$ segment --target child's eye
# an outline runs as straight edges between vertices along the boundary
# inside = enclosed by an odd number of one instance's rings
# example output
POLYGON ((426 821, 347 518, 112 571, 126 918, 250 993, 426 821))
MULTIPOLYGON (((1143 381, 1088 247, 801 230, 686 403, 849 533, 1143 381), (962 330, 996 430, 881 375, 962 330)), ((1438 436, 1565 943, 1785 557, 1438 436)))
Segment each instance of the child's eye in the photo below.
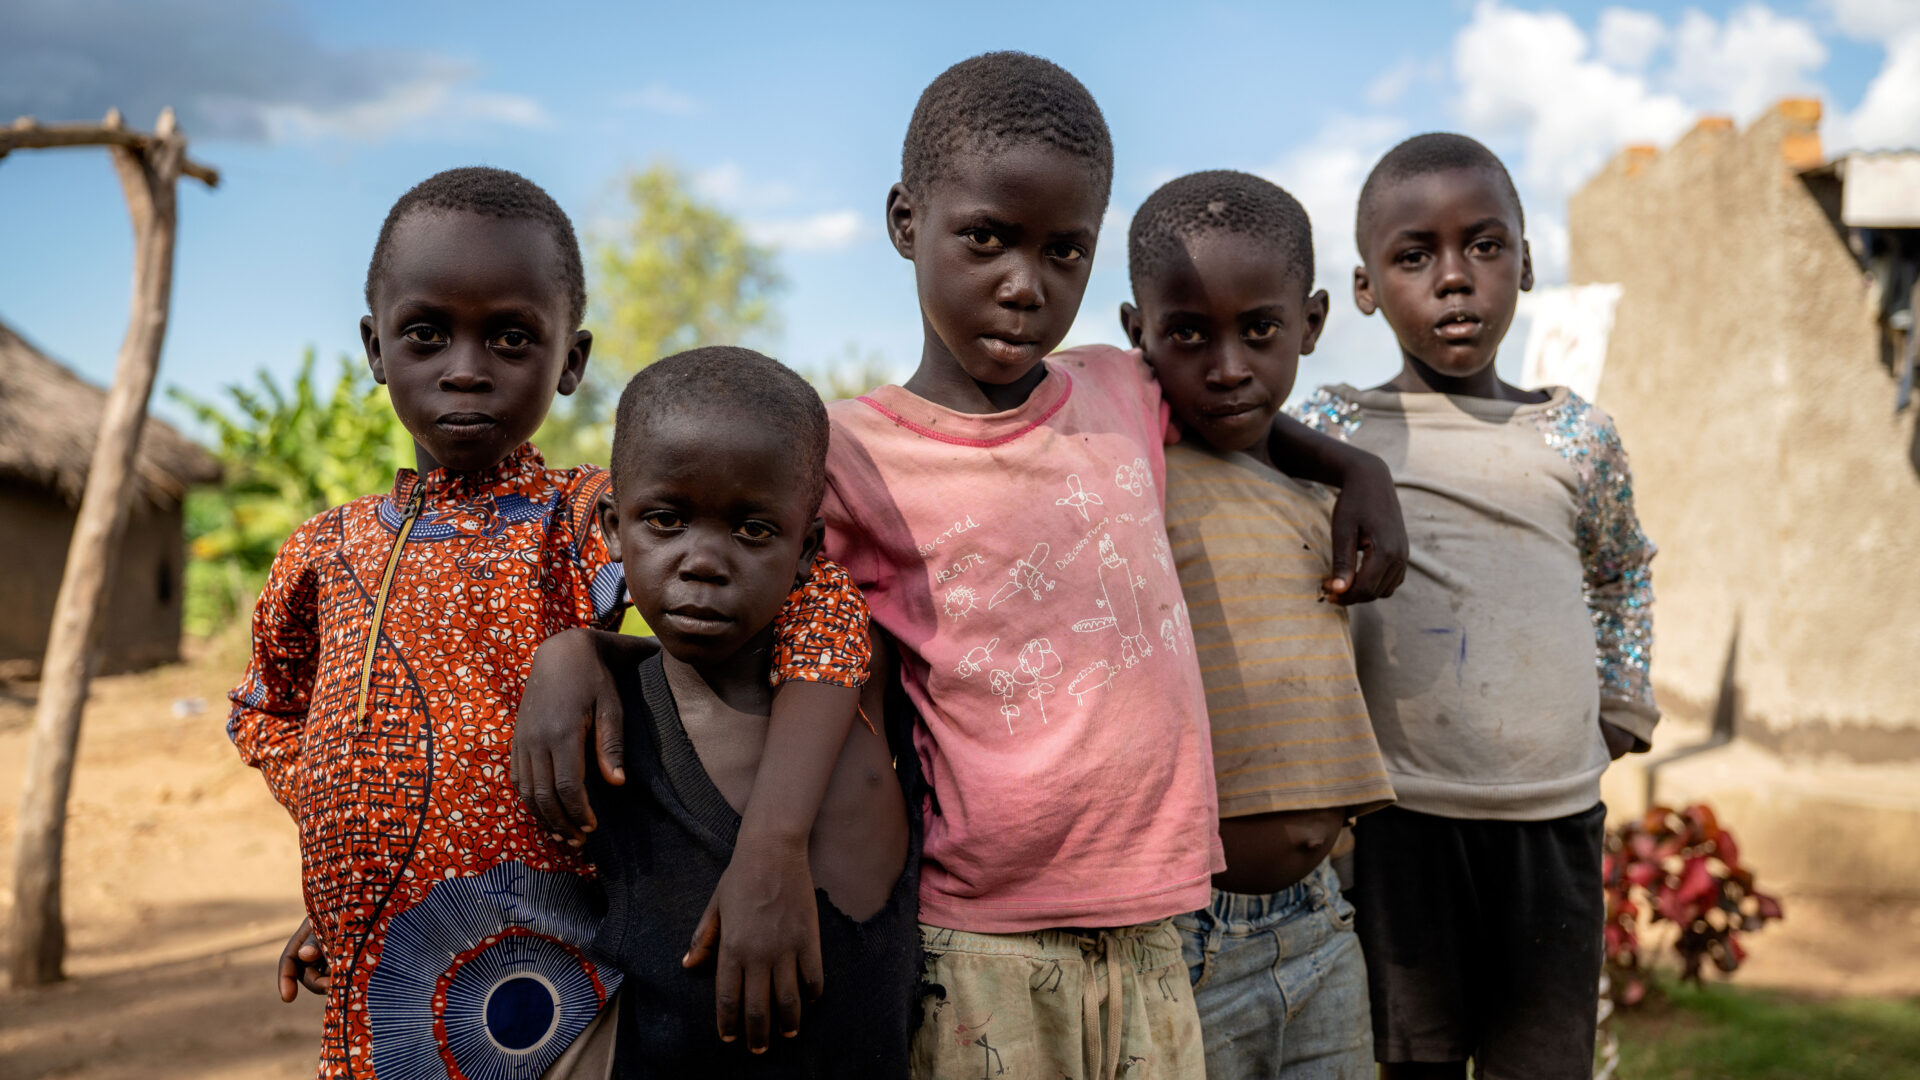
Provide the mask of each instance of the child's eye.
POLYGON ((765 541, 773 539, 777 534, 773 527, 764 522, 749 520, 741 524, 736 530, 743 538, 754 541, 765 541))
POLYGON ((532 344, 532 338, 524 332, 516 329, 505 331, 495 336, 492 343, 498 347, 510 350, 517 350, 525 348, 532 344))
POLYGON ((672 511, 664 510, 655 510, 644 514, 641 520, 655 531, 666 532, 676 531, 685 527, 685 521, 680 515, 672 511))
POLYGON ((438 328, 425 324, 414 324, 406 328, 402 334, 403 338, 409 342, 419 345, 438 345, 447 343, 447 338, 444 332, 438 328))
POLYGON ((1470 246, 1469 251, 1478 255, 1491 255, 1496 254, 1502 249, 1502 245, 1497 241, 1489 238, 1483 238, 1476 241, 1470 246))
POLYGON ((1262 320, 1246 329, 1243 335, 1244 340, 1251 342, 1264 342, 1276 337, 1281 328, 1278 322, 1271 320, 1262 320))
POLYGON ((1083 251, 1075 245, 1062 243, 1050 246, 1046 252, 1048 257, 1067 262, 1076 262, 1082 260, 1085 256, 1083 251))
POLYGON ((1403 252, 1395 257, 1396 264, 1409 269, 1424 265, 1428 258, 1428 254, 1424 251, 1415 249, 1403 252))
POLYGON ((1202 344, 1205 340, 1205 335, 1197 329, 1190 327, 1175 327, 1168 331, 1168 338, 1177 345, 1189 346, 1202 344))
POLYGON ((1005 246, 996 235, 990 229, 983 227, 977 227, 963 231, 961 235, 974 245, 978 247, 998 249, 1005 246))

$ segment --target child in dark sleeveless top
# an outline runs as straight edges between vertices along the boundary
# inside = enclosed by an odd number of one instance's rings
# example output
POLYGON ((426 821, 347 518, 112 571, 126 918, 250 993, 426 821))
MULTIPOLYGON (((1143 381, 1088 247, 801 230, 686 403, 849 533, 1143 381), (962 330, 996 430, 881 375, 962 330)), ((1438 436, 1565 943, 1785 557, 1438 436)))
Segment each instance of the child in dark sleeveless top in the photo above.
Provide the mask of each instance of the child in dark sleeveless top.
MULTIPOLYGON (((685 967, 686 945, 731 855, 766 743, 777 615, 819 548, 828 419, 818 395, 798 375, 756 352, 726 347, 693 350, 658 362, 631 381, 620 402, 613 453, 614 499, 602 516, 611 555, 623 563, 630 596, 663 647, 660 656, 616 672, 636 775, 622 787, 602 785, 591 793, 600 822, 585 846, 606 887, 609 909, 592 951, 623 972, 614 1075, 667 1075, 904 1077, 914 986, 920 970, 915 846, 887 740, 869 725, 854 724, 826 787, 807 850, 816 893, 825 984, 824 996, 802 1005, 806 1021, 759 1052, 715 1036, 716 979, 711 965, 685 967)), ((785 1010, 798 987, 744 987, 746 1004, 774 999, 785 1010)), ((863 714, 878 718, 881 680, 871 680, 863 714)))

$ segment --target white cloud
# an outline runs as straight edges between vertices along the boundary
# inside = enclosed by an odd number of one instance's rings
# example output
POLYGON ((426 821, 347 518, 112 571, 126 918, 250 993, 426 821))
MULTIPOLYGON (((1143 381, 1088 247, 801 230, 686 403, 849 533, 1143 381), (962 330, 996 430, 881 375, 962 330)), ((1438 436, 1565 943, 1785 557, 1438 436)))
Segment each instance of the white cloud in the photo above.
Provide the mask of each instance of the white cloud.
POLYGON ((1659 50, 1667 44, 1668 32, 1660 18, 1648 12, 1622 8, 1606 8, 1600 14, 1595 34, 1599 58, 1610 65, 1634 71, 1644 70, 1659 50))
POLYGON ((1752 120, 1783 96, 1819 92, 1813 73, 1826 63, 1828 52, 1810 24, 1799 19, 1782 16, 1757 3, 1734 11, 1723 24, 1698 11, 1689 10, 1675 30, 1674 65, 1670 77, 1671 86, 1687 98, 1733 114, 1742 123, 1752 120))
POLYGON ((418 134, 446 124, 481 123, 530 128, 546 127, 551 120, 539 102, 521 95, 476 91, 463 87, 464 75, 451 68, 391 87, 375 98, 334 106, 213 102, 206 105, 217 113, 224 107, 245 108, 258 118, 272 139, 348 138, 374 140, 398 133, 418 134))
POLYGON ((1820 6, 1827 10, 1840 30, 1852 38, 1871 42, 1894 38, 1909 30, 1920 29, 1920 4, 1912 0, 1825 0, 1820 6))
POLYGON ((544 126, 550 119, 534 97, 476 90, 477 64, 428 49, 326 44, 289 5, 216 0, 169 4, 129 4, 98 0, 0 0, 6 28, 0 35, 0 116, 35 115, 48 122, 98 118, 111 105, 136 125, 150 124, 162 105, 177 108, 181 125, 197 140, 376 139, 396 134, 431 137, 476 126, 544 126))
POLYGON ((1852 113, 1835 117, 1828 126, 1831 149, 1879 149, 1920 147, 1920 28, 1903 33, 1887 45, 1887 61, 1868 86, 1859 105, 1852 113))
POLYGON ((1327 287, 1337 301, 1348 293, 1353 268, 1360 261, 1352 235, 1359 191, 1369 170, 1385 151, 1408 133, 1402 123, 1392 119, 1342 117, 1331 120, 1313 139, 1258 173, 1289 191, 1307 211, 1314 226, 1315 270, 1321 287, 1327 287))
POLYGON ((753 208, 767 208, 790 204, 796 197, 796 191, 789 185, 779 181, 758 182, 751 180, 737 163, 729 161, 695 174, 692 179, 695 191, 708 200, 753 208))
POLYGON ((803 252, 837 251, 847 248, 864 232, 865 220, 861 214, 850 209, 823 212, 795 219, 749 222, 746 226, 747 233, 754 241, 788 251, 803 252))
POLYGON ((1565 280, 1570 260, 1570 233, 1564 218, 1564 212, 1560 204, 1536 205, 1527 215, 1526 232, 1536 280, 1543 283, 1558 283, 1565 280))
POLYGON ((1360 260, 1353 236, 1358 194, 1368 172, 1382 154, 1410 132, 1402 121, 1384 117, 1335 117, 1308 142, 1257 172, 1289 191, 1304 206, 1313 224, 1316 286, 1329 291, 1330 316, 1314 355, 1302 358, 1294 398, 1322 384, 1338 381, 1370 386, 1390 377, 1399 367, 1399 354, 1390 330, 1381 317, 1363 317, 1352 302, 1352 274, 1360 260))
POLYGON ((1624 143, 1669 141, 1685 130, 1696 112, 1676 96, 1655 91, 1644 75, 1617 69, 1589 55, 1589 39, 1569 17, 1557 12, 1530 12, 1506 7, 1494 0, 1480 0, 1470 23, 1454 38, 1454 75, 1459 83, 1458 112, 1475 133, 1519 135, 1525 152, 1518 172, 1524 180, 1556 200, 1571 192, 1624 143))
POLYGON ((1364 92, 1365 101, 1373 107, 1382 108, 1392 105, 1402 98, 1420 72, 1419 67, 1411 61, 1403 61, 1383 72, 1368 85, 1364 92))
POLYGON ((637 109, 667 115, 679 116, 690 115, 700 111, 701 103, 691 96, 660 83, 653 83, 638 90, 620 94, 614 100, 615 105, 622 108, 637 109))

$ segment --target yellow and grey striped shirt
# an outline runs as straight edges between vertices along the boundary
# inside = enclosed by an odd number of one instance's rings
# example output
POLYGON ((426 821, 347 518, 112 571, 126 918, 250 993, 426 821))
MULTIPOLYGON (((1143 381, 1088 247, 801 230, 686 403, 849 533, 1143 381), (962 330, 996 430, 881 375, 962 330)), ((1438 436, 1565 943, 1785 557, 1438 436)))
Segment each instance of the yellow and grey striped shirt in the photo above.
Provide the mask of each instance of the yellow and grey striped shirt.
POLYGON ((1221 454, 1187 441, 1167 449, 1167 531, 1189 613, 1193 646, 1203 677, 1211 727, 1220 817, 1229 818, 1276 811, 1347 807, 1360 814, 1387 804, 1394 796, 1359 687, 1346 611, 1320 599, 1321 584, 1331 571, 1331 495, 1323 489, 1295 481, 1243 454, 1221 454))

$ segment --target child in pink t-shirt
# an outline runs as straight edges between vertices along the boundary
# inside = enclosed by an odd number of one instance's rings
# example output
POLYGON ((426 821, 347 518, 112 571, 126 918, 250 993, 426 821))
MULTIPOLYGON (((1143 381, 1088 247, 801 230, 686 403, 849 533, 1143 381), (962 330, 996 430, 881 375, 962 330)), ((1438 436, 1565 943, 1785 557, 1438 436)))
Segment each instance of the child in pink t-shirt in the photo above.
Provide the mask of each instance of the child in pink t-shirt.
MULTIPOLYGON (((925 959, 913 1075, 940 1078, 992 1074, 1106 1076, 1147 1060, 1161 1077, 1202 1077, 1202 1041, 1173 916, 1205 906, 1221 859, 1207 713, 1180 585, 1163 526, 1165 408, 1151 373, 1135 354, 1094 346, 1047 357, 1071 327, 1083 294, 1111 184, 1112 143, 1097 104, 1072 75, 1037 57, 1004 51, 954 65, 923 92, 905 138, 901 180, 887 196, 889 238, 914 265, 926 337, 919 367, 908 382, 831 406, 825 546, 867 594, 873 621, 897 643, 903 686, 921 716, 913 739, 927 783, 920 916, 925 959)), ((1356 563, 1356 548, 1400 530, 1389 478, 1379 461, 1282 419, 1275 425, 1276 459, 1305 463, 1313 481, 1350 482, 1343 555, 1328 589, 1360 596, 1391 587, 1401 567, 1392 556, 1356 563)), ((555 756, 579 755, 577 732, 555 756)))

